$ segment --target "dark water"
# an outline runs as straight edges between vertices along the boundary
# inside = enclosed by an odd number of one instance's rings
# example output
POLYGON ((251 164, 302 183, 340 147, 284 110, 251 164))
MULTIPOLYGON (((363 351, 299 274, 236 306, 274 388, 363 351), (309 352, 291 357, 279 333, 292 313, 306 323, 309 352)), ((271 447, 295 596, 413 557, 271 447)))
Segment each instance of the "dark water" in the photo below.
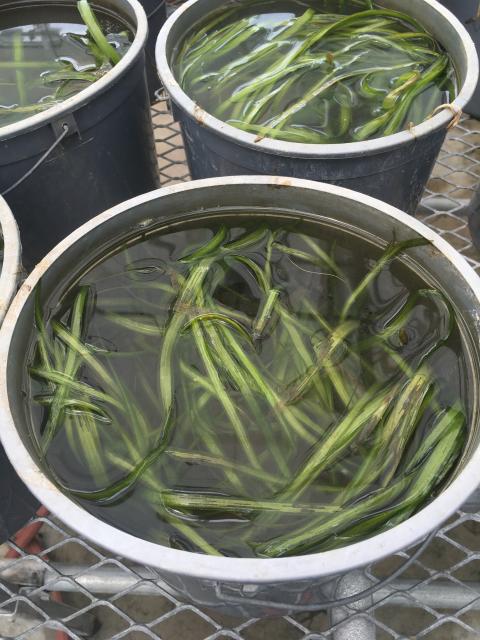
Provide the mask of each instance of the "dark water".
POLYGON ((323 29, 347 16, 367 9, 368 2, 316 1, 293 0, 278 2, 271 1, 226 3, 219 12, 210 14, 192 28, 173 51, 173 66, 177 79, 186 93, 207 112, 239 128, 262 137, 271 137, 298 143, 342 143, 387 135, 421 123, 440 105, 452 101, 456 92, 456 79, 452 63, 439 44, 420 26, 392 16, 377 15, 321 35, 323 29), (309 9, 313 14, 300 26, 309 9))
MULTIPOLYGON (((111 64, 96 58, 85 37, 88 31, 75 7, 55 6, 54 8, 28 7, 0 11, 0 126, 8 125, 53 106, 74 95, 111 70, 111 64), (70 79, 64 79, 67 72, 70 79), (84 77, 74 72, 80 72, 84 77)), ((127 50, 133 37, 127 26, 96 9, 95 13, 108 40, 122 56, 127 50)))
MULTIPOLYGON (((437 417, 459 400, 468 416, 470 382, 464 355, 465 344, 453 309, 400 257, 385 267, 344 315, 344 307, 352 292, 375 265, 383 250, 362 238, 325 223, 309 223, 270 215, 248 217, 210 214, 207 223, 189 223, 121 243, 106 257, 79 266, 77 274, 70 274, 41 306, 47 325, 49 360, 53 369, 66 372, 70 353, 57 327, 75 333, 72 308, 83 286, 88 294, 78 341, 86 345, 91 359, 79 359, 71 378, 109 396, 105 399, 71 388, 64 397, 80 404, 64 405, 45 462, 61 486, 89 511, 121 529, 145 539, 188 550, 216 551, 233 557, 259 554, 257 545, 333 517, 314 510, 346 500, 345 491, 373 448, 384 423, 363 432, 334 460, 294 496, 287 490, 311 455, 368 393, 394 389, 383 418, 388 415, 411 376, 427 364, 432 389, 417 417, 417 423, 399 459, 388 462, 378 478, 370 477, 359 497, 395 480, 432 428, 437 417), (298 513, 270 513, 237 503, 235 508, 214 503, 206 510, 173 503, 170 491, 187 498, 266 501, 268 510, 276 501, 303 509, 298 513), (180 292, 203 259, 179 261, 219 233, 224 234, 220 247, 204 257, 202 279, 193 297, 180 299, 180 292), (165 447, 135 483, 125 481, 127 474, 153 451, 164 436, 165 447), (328 359, 323 349, 333 329, 352 323, 328 359), (227 244, 257 229, 258 240, 246 248, 227 244), (267 290, 278 292, 272 312, 261 318, 267 290), (249 447, 242 446, 237 423, 243 427, 249 447), (165 357, 165 343, 173 338, 170 362, 165 357), (410 308, 402 322, 394 324, 400 310, 410 308), (107 496, 93 493, 119 483, 107 496), (82 399, 96 407, 81 407, 82 399), (292 250, 317 256, 314 260, 292 250)), ((38 373, 25 377, 25 389, 32 429, 39 443, 45 436, 52 406, 47 403, 62 386, 46 382, 38 372, 45 369, 34 332, 28 358, 38 373)), ((358 538, 358 531, 339 538, 346 527, 332 535, 326 535, 299 549, 304 552, 342 545, 358 538)))

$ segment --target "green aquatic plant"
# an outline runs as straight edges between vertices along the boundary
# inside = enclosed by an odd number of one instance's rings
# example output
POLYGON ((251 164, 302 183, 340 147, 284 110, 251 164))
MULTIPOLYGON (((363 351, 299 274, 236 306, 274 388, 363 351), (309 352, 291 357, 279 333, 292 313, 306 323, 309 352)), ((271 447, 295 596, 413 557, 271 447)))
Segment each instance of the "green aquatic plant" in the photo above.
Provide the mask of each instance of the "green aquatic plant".
POLYGON ((466 440, 466 410, 460 392, 446 391, 442 372, 457 366, 460 390, 466 388, 462 375, 461 342, 454 309, 442 293, 414 274, 404 256, 428 249, 426 239, 414 238, 379 248, 322 227, 317 236, 278 225, 238 228, 226 224, 158 236, 119 247, 86 271, 50 305, 37 287, 34 312, 35 332, 29 369, 28 396, 33 443, 59 486, 88 509, 123 528, 165 544, 216 555, 238 554, 277 557, 334 548, 355 542, 400 523, 426 504, 450 477, 466 440))
POLYGON ((318 144, 357 141, 392 134, 426 120, 439 105, 453 101, 455 94, 455 72, 449 57, 434 38, 409 14, 376 6, 372 0, 353 3, 320 2, 305 9, 305 3, 295 0, 278 10, 272 2, 253 3, 245 0, 232 7, 223 8, 193 27, 179 45, 173 56, 173 67, 180 84, 189 97, 209 113, 238 128, 255 135, 258 142, 265 137, 292 142, 318 144))
MULTIPOLYGON (((72 8, 71 24, 55 23, 46 23, 43 13, 37 25, 15 26, 0 30, 0 36, 4 44, 0 57, 0 126, 12 123, 56 105, 97 81, 118 63, 129 47, 130 35, 118 25, 118 33, 111 31, 111 25, 107 33, 87 0, 78 0, 76 16, 72 8), (78 18, 79 24, 74 23, 78 18)), ((32 10, 31 20, 35 18, 36 10, 32 10)))

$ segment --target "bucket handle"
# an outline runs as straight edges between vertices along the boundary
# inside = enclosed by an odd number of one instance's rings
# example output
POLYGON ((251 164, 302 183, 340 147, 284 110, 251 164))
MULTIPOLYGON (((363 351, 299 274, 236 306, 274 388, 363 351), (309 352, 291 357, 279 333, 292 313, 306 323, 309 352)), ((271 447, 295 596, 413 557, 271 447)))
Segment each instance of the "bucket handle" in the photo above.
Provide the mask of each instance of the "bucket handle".
POLYGON ((270 609, 284 610, 287 612, 297 613, 310 611, 315 612, 340 607, 348 606, 360 600, 364 600, 396 579, 414 563, 423 553, 436 535, 437 529, 429 535, 411 557, 408 558, 403 564, 387 577, 368 588, 356 594, 346 597, 328 602, 321 602, 314 604, 297 605, 257 599, 250 595, 240 596, 230 595, 222 590, 223 583, 216 583, 215 588, 215 594, 222 602, 244 605, 249 603, 259 607, 263 607, 270 609))
POLYGON ((34 172, 50 155, 69 133, 70 129, 67 123, 62 123, 61 127, 62 131, 60 134, 52 144, 27 172, 21 177, 6 189, 0 193, 1 196, 5 196, 12 191, 22 184, 25 180, 31 176, 34 172))
POLYGON ((148 14, 147 15, 147 20, 151 20, 151 18, 157 14, 161 9, 163 9, 165 3, 159 2, 155 8, 148 14))

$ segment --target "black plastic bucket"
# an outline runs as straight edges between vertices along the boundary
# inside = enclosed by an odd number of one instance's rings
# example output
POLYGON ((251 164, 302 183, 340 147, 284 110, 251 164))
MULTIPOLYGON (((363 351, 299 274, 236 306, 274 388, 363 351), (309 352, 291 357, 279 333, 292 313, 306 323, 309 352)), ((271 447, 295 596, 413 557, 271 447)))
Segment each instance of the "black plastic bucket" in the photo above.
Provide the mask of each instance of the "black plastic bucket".
MULTIPOLYGON (((218 220, 218 215, 242 207, 244 216, 251 218, 251 224, 268 224, 268 218, 280 211, 287 217, 293 215, 305 220, 321 217, 338 228, 366 237, 377 247, 386 246, 394 237, 397 242, 424 237, 428 245, 409 250, 409 266, 444 292, 456 310, 469 346, 466 361, 473 382, 480 379, 480 279, 447 241, 413 218, 379 201, 329 185, 289 179, 284 177, 240 176, 184 183, 146 194, 119 205, 78 229, 52 251, 23 285, 7 315, 0 336, 0 435, 10 458, 20 476, 48 509, 59 517, 68 528, 91 540, 93 544, 135 563, 148 563, 152 568, 151 574, 164 592, 180 600, 215 609, 220 615, 260 617, 330 610, 333 598, 349 595, 337 591, 338 579, 346 573, 371 563, 378 567, 382 559, 412 546, 438 527, 463 504, 479 482, 480 454, 480 385, 469 384, 469 440, 455 475, 428 506, 420 510, 407 521, 362 542, 314 554, 270 559, 221 557, 206 555, 145 541, 104 521, 105 508, 89 514, 72 496, 59 489, 32 443, 29 418, 22 391, 26 363, 24 355, 31 337, 36 287, 41 280, 44 302, 59 290, 59 281, 68 276, 68 283, 79 273, 79 262, 100 257, 134 229, 147 236, 160 227, 179 230, 186 220, 205 225, 205 216, 218 220)), ((348 633, 343 639, 360 640, 361 634, 348 633)), ((260 637, 276 640, 276 634, 267 632, 260 637)), ((191 635, 179 633, 178 640, 191 640, 191 635)), ((319 640, 323 636, 315 635, 308 638, 319 640)), ((394 562, 397 576, 400 564, 394 562)))
MULTIPOLYGON (((0 128, 0 194, 4 195, 19 225, 22 241, 24 266, 29 270, 60 240, 77 227, 101 211, 121 201, 158 187, 158 176, 146 78, 144 49, 147 38, 147 21, 145 13, 137 0, 102 0, 93 8, 114 16, 135 31, 135 38, 128 52, 112 70, 88 88, 57 106, 13 124, 0 128), (40 162, 32 174, 28 173, 40 162)), ((56 5, 50 0, 21 0, 5 4, 1 7, 45 5, 54 13, 56 5)), ((74 0, 61 0, 62 5, 75 5, 74 0)))
POLYGON ((223 6, 223 0, 189 0, 168 19, 159 35, 156 51, 157 66, 161 81, 171 98, 173 115, 181 125, 189 167, 193 179, 223 176, 253 174, 280 175, 326 182, 358 191, 383 200, 413 215, 415 211, 455 113, 461 112, 473 94, 478 78, 478 59, 474 44, 462 24, 435 0, 378 0, 379 5, 408 13, 414 17, 439 40, 451 55, 458 72, 461 89, 453 104, 425 122, 409 130, 385 137, 366 141, 342 144, 300 144, 265 138, 259 140, 255 135, 242 131, 215 118, 201 109, 182 89, 175 78, 170 65, 174 47, 189 29, 206 15, 223 6))
MULTIPOLYGON (((0 448, 0 544, 6 541, 8 537, 17 532, 34 513, 39 505, 37 501, 21 481, 8 459, 1 445, 0 448)), ((3 240, 3 257, 0 270, 0 326, 2 323, 5 315, 16 292, 21 273, 21 249, 18 228, 11 212, 4 199, 0 197, 0 222, 1 236, 3 240)))
POLYGON ((0 447, 0 544, 5 542, 8 538, 17 532, 34 514, 40 505, 36 498, 30 492, 25 485, 19 478, 7 457, 2 447, 0 447))
MULTIPOLYGON (((465 26, 476 46, 478 51, 480 51, 480 29, 479 0, 439 0, 442 4, 454 14, 465 26)), ((472 98, 466 107, 465 111, 476 118, 480 118, 480 85, 479 83, 472 98)))
POLYGON ((156 67, 155 56, 155 47, 158 34, 166 20, 167 15, 166 0, 140 0, 141 3, 146 13, 148 22, 148 37, 145 51, 147 80, 151 104, 157 100, 156 93, 161 86, 156 67))

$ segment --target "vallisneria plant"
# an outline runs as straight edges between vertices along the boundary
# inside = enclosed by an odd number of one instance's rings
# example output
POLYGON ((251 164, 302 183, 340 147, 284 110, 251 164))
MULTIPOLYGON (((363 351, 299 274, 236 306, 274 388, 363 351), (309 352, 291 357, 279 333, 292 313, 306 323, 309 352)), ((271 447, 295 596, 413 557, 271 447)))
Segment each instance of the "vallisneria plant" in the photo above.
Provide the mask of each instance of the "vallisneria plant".
POLYGON ((419 22, 405 13, 376 6, 372 0, 336 2, 337 12, 331 12, 334 3, 319 2, 305 9, 305 3, 293 0, 276 11, 274 2, 253 3, 245 0, 223 8, 192 29, 178 47, 173 63, 177 79, 189 97, 214 116, 261 139, 266 137, 292 142, 315 144, 358 141, 389 135, 422 122, 430 116, 438 106, 453 101, 456 89, 455 71, 448 55, 419 22))
POLYGON ((4 52, 8 52, 8 43, 11 39, 12 51, 11 60, 5 60, 5 54, 0 60, 0 126, 12 123, 56 105, 87 87, 102 77, 118 63, 128 48, 130 35, 126 32, 106 35, 88 0, 78 0, 77 5, 78 17, 86 27, 85 34, 63 32, 58 25, 41 24, 34 39, 30 40, 29 31, 24 32, 21 28, 10 28, 0 32, 0 36, 4 42, 4 52), (59 55, 56 51, 60 51, 65 55, 59 55))
POLYGON ((462 361, 455 312, 443 293, 411 273, 403 257, 429 243, 421 237, 393 243, 381 250, 322 228, 317 237, 286 228, 263 225, 241 229, 224 225, 155 236, 137 243, 126 243, 81 276, 52 309, 43 301, 40 287, 36 293, 34 354, 29 371, 33 442, 62 490, 102 517, 138 535, 169 545, 209 554, 277 557, 335 548, 361 540, 405 520, 428 502, 450 477, 466 440, 465 413, 461 398, 445 392, 441 371, 462 361))

